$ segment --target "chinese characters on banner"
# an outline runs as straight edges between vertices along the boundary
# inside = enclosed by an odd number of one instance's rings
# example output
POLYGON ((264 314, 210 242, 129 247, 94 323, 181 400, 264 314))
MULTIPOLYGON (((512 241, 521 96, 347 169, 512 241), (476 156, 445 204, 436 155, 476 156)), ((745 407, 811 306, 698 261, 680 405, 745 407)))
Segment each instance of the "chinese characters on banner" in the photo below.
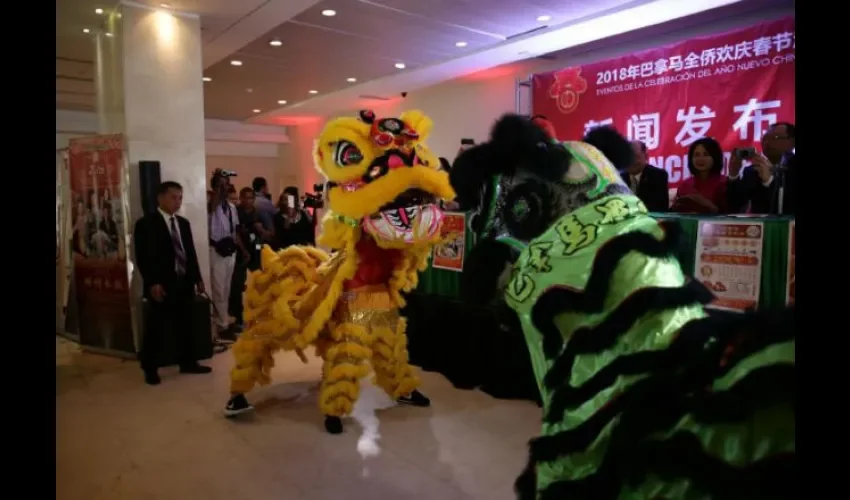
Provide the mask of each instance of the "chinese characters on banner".
POLYGON ((130 297, 122 212, 123 208, 121 178, 124 161, 124 140, 122 135, 105 135, 70 140, 69 163, 73 225, 72 242, 74 262, 74 281, 78 306, 80 341, 85 346, 131 353, 135 352, 130 306, 130 297))
POLYGON ((716 298, 709 307, 738 311, 744 311, 758 306, 762 263, 763 225, 759 222, 750 222, 746 223, 701 221, 699 224, 694 272, 696 278, 714 292, 716 298))
POLYGON ((795 302, 795 267, 796 247, 795 240, 796 238, 795 221, 791 220, 789 227, 789 236, 788 249, 789 253, 788 257, 788 261, 786 293, 786 305, 793 305, 795 302))
POLYGON ((463 267, 465 248, 465 236, 466 226, 464 213, 448 212, 444 214, 444 219, 441 228, 441 235, 444 241, 434 247, 432 257, 432 268, 443 269, 459 272, 463 271, 463 267))
POLYGON ((612 125, 630 139, 645 142, 650 163, 667 171, 671 189, 690 176, 687 167, 687 147, 700 138, 708 136, 719 140, 728 161, 732 148, 758 146, 760 138, 771 124, 784 121, 793 123, 795 116, 795 22, 793 17, 727 33, 694 39, 609 60, 533 76, 533 113, 546 115, 553 123, 561 140, 576 140, 595 126, 612 125))

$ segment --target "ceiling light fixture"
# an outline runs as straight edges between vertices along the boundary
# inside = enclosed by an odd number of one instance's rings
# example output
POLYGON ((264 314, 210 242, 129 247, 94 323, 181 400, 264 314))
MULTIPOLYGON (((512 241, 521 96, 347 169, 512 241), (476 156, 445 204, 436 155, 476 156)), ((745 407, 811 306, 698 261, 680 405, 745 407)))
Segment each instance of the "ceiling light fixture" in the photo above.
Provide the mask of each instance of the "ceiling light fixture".
POLYGON ((336 15, 338 13, 334 10, 330 9, 326 9, 321 12, 322 15, 328 17, 332 17, 336 15))
POLYGON ((96 7, 95 12, 98 15, 102 15, 103 13, 103 9, 101 8, 97 8, 96 7))
POLYGON ((159 5, 162 6, 160 7, 167 9, 169 9, 171 7, 170 5, 166 3, 163 3, 159 5))
POLYGON ((312 94, 316 94, 319 92, 316 90, 309 90, 309 93, 312 94))
POLYGON ((269 45, 275 47, 279 47, 282 45, 282 41, 280 41, 280 40, 276 38, 269 41, 269 45))
POLYGON ((114 36, 113 33, 109 32, 107 32, 104 34, 108 37, 112 37, 114 36))
POLYGON ((537 16, 537 21, 540 22, 546 22, 551 20, 551 16, 547 15, 542 15, 538 17, 537 16))
POLYGON ((252 109, 253 113, 259 113, 262 111, 259 109, 253 109, 253 111, 252 109))
POLYGON ((253 92, 253 88, 246 88, 246 92, 248 93, 252 93, 253 92))
POLYGON ((286 105, 287 103, 287 101, 285 100, 279 100, 276 102, 280 105, 286 105))
POLYGON ((83 33, 88 34, 92 31, 89 30, 91 29, 85 28, 81 31, 83 31, 83 33))
POLYGON ((233 66, 242 66, 242 61, 238 60, 231 60, 230 63, 233 66))
POLYGON ((205 77, 207 76, 203 77, 203 81, 205 82, 209 82, 213 80, 212 79, 211 77, 205 77))
POLYGON ((355 83, 357 80, 356 78, 350 77, 351 78, 347 78, 347 82, 351 83, 355 83))
POLYGON ((399 62, 394 64, 395 68, 400 69, 405 69, 406 67, 405 63, 399 62))
POLYGON ((462 42, 456 42, 455 45, 456 47, 461 48, 465 47, 467 46, 467 42, 460 41, 462 42))

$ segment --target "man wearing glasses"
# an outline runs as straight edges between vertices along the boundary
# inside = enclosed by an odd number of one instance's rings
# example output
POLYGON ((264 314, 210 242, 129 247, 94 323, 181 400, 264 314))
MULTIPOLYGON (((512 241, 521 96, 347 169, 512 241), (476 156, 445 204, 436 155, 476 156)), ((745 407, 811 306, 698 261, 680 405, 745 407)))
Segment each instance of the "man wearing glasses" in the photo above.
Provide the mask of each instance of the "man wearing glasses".
POLYGON ((764 214, 794 215, 796 207, 796 186, 795 125, 784 122, 780 122, 771 126, 761 140, 762 154, 756 153, 750 159, 752 165, 742 170, 742 156, 734 153, 729 161, 728 177, 729 181, 727 193, 729 206, 738 212, 743 212, 749 202, 751 213, 764 214))

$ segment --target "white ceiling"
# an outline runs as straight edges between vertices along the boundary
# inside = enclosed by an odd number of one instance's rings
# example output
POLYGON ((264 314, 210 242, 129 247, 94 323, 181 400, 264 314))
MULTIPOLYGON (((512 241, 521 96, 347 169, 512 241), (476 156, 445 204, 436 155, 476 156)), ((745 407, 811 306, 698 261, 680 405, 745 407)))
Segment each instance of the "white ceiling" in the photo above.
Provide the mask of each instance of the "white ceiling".
MULTIPOLYGON (((384 99, 476 71, 557 51, 729 4, 740 6, 788 2, 779 0, 451 0, 174 0, 169 7, 200 14, 203 33, 205 75, 213 79, 205 84, 205 111, 207 118, 242 120, 267 124, 297 123, 299 117, 324 115, 360 105, 365 101, 384 99), (338 12, 333 18, 321 15, 328 8, 338 12), (244 65, 235 68, 228 61, 238 58, 244 65), (283 44, 274 48, 267 43, 276 38, 283 44), (393 66, 402 61, 407 67, 401 71, 393 66), (278 100, 287 100, 286 106, 278 106, 278 100), (538 16, 550 16, 548 20, 538 21, 538 16)), ((96 28, 100 20, 94 8, 109 9, 110 4, 91 0, 57 0, 57 109, 94 110, 93 60, 94 48, 91 35, 83 34, 84 27, 96 28)), ((160 1, 143 0, 146 4, 157 6, 160 1)))

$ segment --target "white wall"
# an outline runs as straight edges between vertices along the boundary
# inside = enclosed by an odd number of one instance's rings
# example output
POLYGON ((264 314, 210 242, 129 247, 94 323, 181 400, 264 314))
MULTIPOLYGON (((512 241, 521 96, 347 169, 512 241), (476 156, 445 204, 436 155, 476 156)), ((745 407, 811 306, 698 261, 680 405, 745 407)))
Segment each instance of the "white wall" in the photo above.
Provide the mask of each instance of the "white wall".
MULTIPOLYGON (((205 120, 205 145, 206 170, 209 178, 216 168, 234 170, 239 174, 234 180, 234 185, 238 188, 250 186, 254 177, 266 177, 273 193, 279 193, 287 185, 294 184, 298 175, 289 170, 281 159, 280 149, 290 142, 286 129, 282 127, 244 124, 240 122, 220 120, 205 120)), ((70 139, 96 134, 98 123, 95 113, 63 110, 56 110, 56 149, 67 147, 70 139)))
MULTIPOLYGON (((559 53, 555 61, 531 60, 488 70, 410 93, 406 99, 375 106, 376 113, 384 115, 394 115, 406 109, 421 109, 435 121, 433 135, 427 142, 437 154, 452 160, 458 151, 461 138, 473 138, 477 141, 485 140, 494 121, 504 113, 517 111, 517 79, 525 80, 529 75, 603 60, 696 37, 720 33, 795 14, 793 7, 763 9, 745 14, 712 19, 701 16, 675 23, 678 27, 657 27, 619 37, 619 42, 604 41, 578 50, 559 53)), ((340 114, 351 114, 353 110, 345 110, 340 114)))

